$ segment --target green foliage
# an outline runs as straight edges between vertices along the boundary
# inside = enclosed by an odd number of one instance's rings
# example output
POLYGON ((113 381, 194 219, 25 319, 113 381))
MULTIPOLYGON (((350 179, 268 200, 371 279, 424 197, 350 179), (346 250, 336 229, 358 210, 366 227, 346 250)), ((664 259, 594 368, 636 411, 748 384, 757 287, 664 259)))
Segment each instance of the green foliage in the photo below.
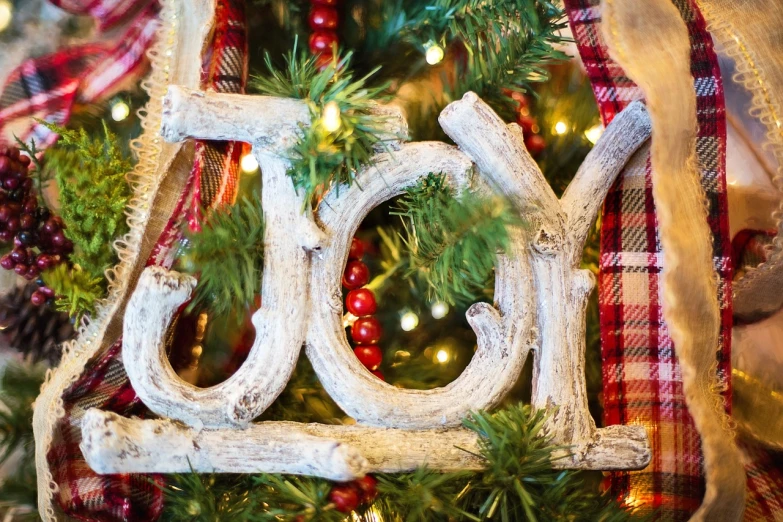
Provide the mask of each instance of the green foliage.
POLYGON ((522 225, 522 221, 505 200, 497 197, 485 198, 465 190, 459 197, 455 197, 451 188, 446 184, 445 176, 431 174, 416 186, 407 190, 393 213, 403 217, 407 237, 405 241, 410 253, 410 271, 422 270, 425 274, 432 296, 450 304, 475 300, 479 298, 493 272, 497 252, 506 250, 509 242, 508 226, 522 225))
POLYGON ((190 308, 206 306, 215 314, 225 315, 232 311, 251 305, 260 291, 263 262, 263 246, 264 224, 260 203, 255 199, 243 198, 234 205, 218 208, 209 215, 201 231, 187 231, 188 246, 185 257, 189 270, 199 272, 199 281, 190 308))
POLYGON ((0 380, 0 399, 2 403, 0 410, 0 464, 4 463, 13 453, 20 452, 18 466, 5 468, 11 473, 4 479, 0 488, 0 514, 3 514, 3 508, 23 508, 30 515, 18 520, 38 520, 36 511, 37 495, 34 461, 34 446, 32 422, 33 418, 33 403, 39 392, 45 376, 45 366, 11 362, 6 367, 0 380))
POLYGON ((91 137, 84 129, 73 131, 53 125, 46 124, 51 130, 61 135, 57 145, 46 151, 42 169, 51 173, 57 181, 61 206, 61 216, 66 226, 65 235, 74 242, 75 248, 70 260, 94 278, 104 279, 104 271, 116 262, 116 253, 112 247, 113 241, 128 230, 125 217, 125 209, 132 193, 125 177, 132 167, 130 160, 124 156, 118 138, 110 132, 104 123, 104 138, 91 137))
MULTIPOLYGON (((460 98, 466 91, 474 91, 504 117, 510 117, 516 105, 509 93, 529 91, 532 84, 545 81, 549 76, 545 65, 567 59, 566 55, 553 47, 564 40, 558 33, 566 25, 562 11, 555 2, 547 0, 500 0, 489 2, 482 0, 391 0, 383 2, 380 11, 369 15, 379 22, 368 21, 367 44, 374 49, 375 63, 383 62, 382 49, 394 48, 396 55, 405 53, 405 46, 412 46, 422 53, 431 45, 436 44, 443 48, 455 68, 448 76, 444 75, 445 103, 460 98)), ((408 59, 405 64, 410 68, 412 62, 408 59)))
POLYGON ((291 151, 292 166, 289 173, 297 189, 304 190, 308 200, 321 195, 332 183, 343 184, 352 184, 357 171, 371 159, 374 147, 382 145, 381 132, 385 119, 371 114, 373 103, 386 99, 382 94, 386 86, 368 87, 368 80, 378 69, 359 79, 355 79, 350 70, 351 52, 341 58, 335 58, 331 64, 323 70, 319 70, 316 57, 299 54, 296 47, 286 58, 286 68, 280 71, 273 65, 270 56, 266 55, 267 76, 255 76, 251 84, 257 91, 268 95, 301 99, 307 103, 311 120, 310 125, 303 127, 301 137, 291 151), (336 104, 340 111, 341 124, 338 130, 331 132, 325 128, 322 117, 326 104, 336 104))
POLYGON ((265 509, 253 518, 258 521, 294 520, 301 516, 304 521, 333 522, 343 522, 346 515, 336 510, 334 504, 330 503, 328 497, 333 484, 323 479, 307 477, 285 476, 270 474, 256 476, 252 478, 258 496, 265 509))
POLYGON ((74 265, 70 267, 65 263, 61 263, 42 273, 42 277, 47 286, 55 291, 56 297, 55 303, 57 310, 68 313, 78 325, 85 314, 91 314, 95 312, 97 302, 103 297, 104 293, 102 285, 103 280, 82 269, 80 265, 74 265))
POLYGON ((215 475, 200 475, 191 473, 170 476, 164 489, 166 497, 165 508, 160 520, 167 522, 210 522, 223 521, 242 522, 251 520, 250 515, 258 506, 256 499, 252 497, 251 485, 245 476, 217 479, 215 475))
POLYGON ((426 468, 421 468, 409 473, 377 475, 379 496, 373 507, 385 520, 401 520, 407 522, 415 522, 461 520, 479 520, 462 510, 457 503, 471 474, 467 472, 443 474, 432 471, 426 468))
POLYGON ((592 521, 623 521, 632 519, 632 514, 617 504, 608 496, 587 488, 580 472, 552 469, 552 462, 567 455, 567 447, 554 446, 544 430, 549 414, 543 410, 533 410, 529 405, 515 405, 492 414, 475 413, 464 421, 464 426, 479 434, 480 456, 486 461, 486 468, 470 481, 465 491, 465 502, 482 520, 493 519, 504 521, 547 521, 551 520, 592 521))

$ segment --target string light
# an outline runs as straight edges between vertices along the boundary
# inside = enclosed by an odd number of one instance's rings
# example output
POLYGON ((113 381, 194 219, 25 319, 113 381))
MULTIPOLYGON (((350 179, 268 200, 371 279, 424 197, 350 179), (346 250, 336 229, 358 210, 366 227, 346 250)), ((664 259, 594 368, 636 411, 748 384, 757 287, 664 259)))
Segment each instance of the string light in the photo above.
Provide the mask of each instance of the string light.
POLYGON ((437 319, 441 319, 447 315, 449 311, 449 305, 443 302, 439 301, 432 305, 431 310, 431 314, 433 318, 437 319))
POLYGON ((13 7, 10 1, 6 0, 0 0, 0 31, 4 30, 10 25, 12 18, 13 11, 13 7))
POLYGON ((325 105, 321 120, 323 127, 327 132, 336 132, 342 126, 341 113, 339 106, 335 101, 330 101, 325 105))
POLYGON ((440 45, 433 41, 429 41, 425 46, 425 59, 427 63, 431 65, 435 65, 439 63, 444 59, 445 55, 445 51, 440 45))
POLYGON ((564 135, 568 130, 568 126, 565 122, 561 121, 558 121, 555 125, 554 130, 557 135, 564 135))
POLYGON ((123 101, 117 101, 112 105, 111 110, 111 116, 114 121, 119 122, 125 120, 130 114, 130 108, 128 104, 123 101))
POLYGON ((255 157, 250 153, 249 153, 241 157, 240 166, 243 172, 248 173, 253 173, 260 167, 255 157))
POLYGON ((401 318, 401 323, 400 323, 402 330, 408 332, 414 330, 418 326, 419 322, 419 317, 415 313, 411 312, 406 312, 401 318))
POLYGON ((444 349, 441 349, 436 352, 436 359, 438 363, 444 364, 448 362, 450 358, 450 356, 449 352, 444 349))
POLYGON ((592 145, 596 144, 598 140, 602 135, 604 130, 602 125, 596 123, 596 125, 588 129, 584 132, 586 138, 592 145))

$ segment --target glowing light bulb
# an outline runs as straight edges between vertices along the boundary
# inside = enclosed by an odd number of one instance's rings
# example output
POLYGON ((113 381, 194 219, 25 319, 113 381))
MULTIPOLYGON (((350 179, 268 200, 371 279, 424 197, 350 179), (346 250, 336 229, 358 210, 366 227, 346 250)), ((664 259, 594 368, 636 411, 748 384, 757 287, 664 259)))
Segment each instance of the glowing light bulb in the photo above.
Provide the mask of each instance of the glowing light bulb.
POLYGON ((243 172, 247 173, 251 173, 256 171, 260 167, 256 159, 253 155, 249 153, 243 156, 240 161, 240 166, 243 172))
POLYGON ((324 108, 321 120, 324 129, 328 132, 335 132, 340 129, 342 124, 340 107, 336 102, 332 101, 327 103, 324 108))
POLYGON ((568 130, 568 125, 564 122, 562 121, 558 121, 555 125, 554 129, 556 134, 559 135, 564 135, 568 130))
POLYGON ((419 322, 419 318, 415 313, 411 312, 406 312, 401 318, 401 323, 400 323, 402 330, 408 332, 414 330, 418 326, 419 322))
POLYGON ((449 311, 449 307, 446 303, 438 301, 432 305, 431 310, 431 314, 433 318, 437 319, 441 319, 447 315, 449 311))
POLYGON ((439 63, 443 60, 445 56, 445 52, 443 48, 438 44, 431 41, 426 45, 425 58, 426 62, 431 65, 435 65, 439 63))
POLYGON ((13 13, 13 6, 9 0, 0 0, 0 31, 5 30, 10 24, 12 19, 13 13))
POLYGON ((444 349, 441 349, 436 352, 436 361, 442 364, 449 362, 450 356, 449 352, 444 349))
POLYGON ((584 134, 587 140, 592 144, 596 144, 598 140, 602 135, 604 130, 602 125, 596 123, 596 125, 585 131, 584 134))
POLYGON ((119 122, 125 120, 130 114, 130 108, 126 102, 122 101, 118 101, 112 105, 111 110, 111 116, 113 120, 119 122))

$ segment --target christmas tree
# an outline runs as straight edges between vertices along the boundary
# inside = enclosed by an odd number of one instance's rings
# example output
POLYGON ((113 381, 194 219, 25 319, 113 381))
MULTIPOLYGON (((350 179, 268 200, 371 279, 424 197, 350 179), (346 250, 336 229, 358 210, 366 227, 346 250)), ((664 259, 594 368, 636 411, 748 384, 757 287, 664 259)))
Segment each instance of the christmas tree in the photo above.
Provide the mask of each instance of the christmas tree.
MULTIPOLYGON (((343 481, 314 473, 210 473, 188 460, 191 471, 100 475, 100 492, 75 482, 97 476, 80 427, 91 406, 131 418, 167 417, 136 388, 128 354, 121 357, 124 311, 138 306, 131 296, 145 266, 169 268, 196 278, 192 294, 165 329, 165 357, 184 390, 220 389, 250 361, 268 303, 262 296, 278 240, 270 240, 281 218, 267 203, 276 188, 264 182, 252 132, 237 124, 248 140, 178 140, 174 123, 148 130, 149 122, 189 101, 190 91, 164 90, 199 75, 202 94, 255 95, 274 101, 271 118, 284 106, 296 114, 297 132, 277 140, 285 145, 279 158, 300 216, 322 226, 333 203, 359 187, 384 153, 394 160, 404 141, 454 143, 437 119, 449 105, 474 92, 523 142, 558 201, 582 169, 607 124, 625 105, 608 116, 605 104, 597 106, 595 68, 572 59, 568 23, 575 24, 576 3, 535 0, 217 0, 201 54, 189 40, 189 59, 198 54, 199 66, 184 74, 182 64, 160 65, 187 38, 176 32, 187 9, 208 11, 202 2, 144 1, 81 3, 55 2, 64 12, 42 3, 0 1, 9 18, 0 35, 9 48, 25 49, 43 26, 56 27, 47 50, 24 67, 10 61, 0 105, 0 126, 8 141, 0 150, 0 266, 18 276, 0 311, 9 347, 19 352, 3 374, 0 462, 18 460, 0 487, 0 505, 9 519, 327 521, 575 520, 680 519, 662 499, 640 499, 620 472, 607 482, 596 468, 567 469, 580 450, 564 442, 556 418, 565 407, 537 408, 535 381, 541 354, 529 357, 502 400, 463 416, 461 428, 476 441, 472 448, 455 447, 475 465, 448 471, 424 464, 399 472, 378 472, 343 481), (33 429, 32 403, 43 380, 43 365, 55 366, 84 364, 63 390, 60 416, 46 442, 33 429), (162 139, 184 143, 162 168, 162 139), (50 98, 48 104, 23 110, 24 92, 50 98), (35 459, 46 464, 50 477, 36 479, 35 459), (141 174, 153 164, 167 174, 147 179, 141 174), (83 355, 91 334, 99 340, 92 357, 83 355), (63 486, 54 496, 40 490, 47 481, 63 486)), ((444 172, 432 171, 394 197, 367 211, 351 242, 342 270, 342 295, 306 297, 342 304, 342 331, 357 361, 372 377, 404 390, 441 390, 459 378, 481 350, 471 317, 498 302, 499 259, 514 259, 518 237, 538 231, 538 208, 519 213, 519 202, 493 187, 466 191, 444 172)), ((281 393, 254 420, 349 426, 357 424, 317 374, 320 365, 307 344, 281 393)), ((606 401, 611 330, 604 301, 593 291, 585 306, 584 399, 596 427, 637 422, 615 418, 617 396, 606 401)), ((572 265, 604 284, 608 264, 598 251, 612 252, 608 229, 589 215, 572 265)), ((308 260, 321 256, 318 230, 303 228, 296 253, 308 260)), ((274 319, 280 330, 307 329, 297 304, 290 302, 291 315, 274 319)), ((176 419, 207 418, 196 405, 176 419)), ((718 360, 718 376, 727 381, 730 361, 718 360)), ((693 15, 688 1, 674 4, 693 15)), ((615 217, 608 202, 603 220, 615 217)), ((294 280, 294 291, 312 283, 294 280)))

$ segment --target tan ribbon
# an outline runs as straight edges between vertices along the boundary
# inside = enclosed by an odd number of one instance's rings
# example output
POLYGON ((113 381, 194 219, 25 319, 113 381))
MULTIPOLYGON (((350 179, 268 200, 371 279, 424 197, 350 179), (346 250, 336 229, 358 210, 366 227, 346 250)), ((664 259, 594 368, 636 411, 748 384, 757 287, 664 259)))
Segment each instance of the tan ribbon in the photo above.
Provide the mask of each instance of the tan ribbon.
MULTIPOLYGON (((698 5, 708 23, 710 31, 736 63, 735 81, 744 85, 752 97, 750 113, 767 128, 767 141, 764 146, 771 149, 778 163, 778 169, 773 181, 779 190, 783 191, 783 2, 779 0, 697 0, 698 5)), ((783 308, 783 220, 778 219, 778 235, 768 260, 760 266, 750 271, 734 285, 734 313, 736 317, 749 322, 765 318, 783 308)))
POLYGON ((707 220, 706 199, 700 183, 696 152, 697 123, 695 90, 690 68, 690 42, 686 25, 671 0, 602 0, 603 32, 612 57, 645 93, 653 127, 653 136, 651 149, 653 192, 657 212, 663 255, 663 314, 670 331, 682 372, 685 399, 701 438, 706 478, 706 493, 702 504, 691 520, 729 521, 740 520, 744 510, 745 481, 744 468, 716 387, 715 362, 720 323, 716 276, 712 260, 712 242, 707 220))

